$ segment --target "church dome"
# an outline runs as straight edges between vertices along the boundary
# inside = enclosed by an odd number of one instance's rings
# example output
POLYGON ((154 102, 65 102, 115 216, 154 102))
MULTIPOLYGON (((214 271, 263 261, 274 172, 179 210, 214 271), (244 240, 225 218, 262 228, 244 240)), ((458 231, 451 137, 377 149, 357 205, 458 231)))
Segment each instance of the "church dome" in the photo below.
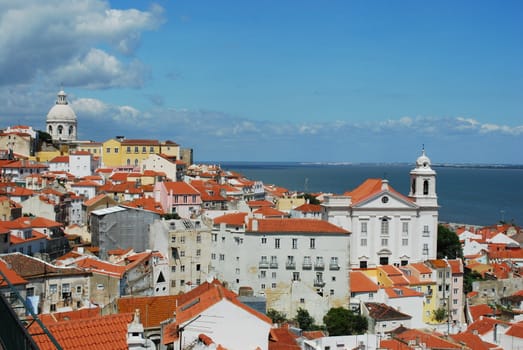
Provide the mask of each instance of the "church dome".
POLYGON ((64 122, 72 122, 76 123, 77 119, 76 115, 72 108, 69 106, 66 93, 62 89, 58 94, 56 103, 49 111, 47 115, 47 122, 59 121, 64 122))

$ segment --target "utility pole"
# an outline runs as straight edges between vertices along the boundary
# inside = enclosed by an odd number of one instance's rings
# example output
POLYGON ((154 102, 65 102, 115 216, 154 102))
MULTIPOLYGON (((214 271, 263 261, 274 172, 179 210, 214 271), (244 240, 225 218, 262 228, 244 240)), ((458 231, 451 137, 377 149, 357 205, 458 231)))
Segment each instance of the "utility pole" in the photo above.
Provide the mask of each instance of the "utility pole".
POLYGON ((201 317, 203 315, 198 315, 183 326, 179 326, 178 330, 179 342, 179 349, 177 350, 182 350, 182 338, 183 332, 188 325, 189 325, 201 317))

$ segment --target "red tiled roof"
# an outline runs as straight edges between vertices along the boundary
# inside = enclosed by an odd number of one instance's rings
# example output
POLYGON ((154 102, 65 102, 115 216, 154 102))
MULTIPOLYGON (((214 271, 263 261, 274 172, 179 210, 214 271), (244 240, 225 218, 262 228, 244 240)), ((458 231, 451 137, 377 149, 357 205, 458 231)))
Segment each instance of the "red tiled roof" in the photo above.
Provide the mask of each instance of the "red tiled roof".
POLYGON ((297 336, 291 332, 288 328, 284 327, 279 328, 272 328, 270 331, 269 346, 269 350, 300 350, 301 348, 297 342, 297 336))
POLYGON ((36 217, 31 219, 31 226, 35 228, 43 228, 62 227, 63 225, 64 224, 51 220, 47 219, 43 217, 36 217))
POLYGON ((512 324, 510 328, 507 330, 505 334, 508 335, 519 338, 523 339, 523 324, 519 323, 514 323, 516 324, 512 324))
POLYGON ((486 304, 479 304, 477 305, 473 305, 469 306, 469 310, 471 314, 473 322, 474 321, 478 320, 483 316, 487 316, 494 315, 496 314, 495 310, 488 305, 486 304))
POLYGON ((141 322, 145 328, 154 327, 158 327, 162 321, 164 321, 173 317, 176 307, 177 300, 181 297, 177 295, 164 296, 124 297, 118 299, 118 310, 120 313, 133 312, 137 309, 140 309, 141 322))
POLYGON ((157 140, 143 139, 126 139, 121 142, 122 146, 124 145, 127 146, 131 145, 144 146, 142 145, 151 146, 159 146, 160 144, 161 143, 157 140))
POLYGON ((351 271, 349 277, 350 275, 350 291, 355 293, 366 292, 377 292, 378 288, 378 285, 362 272, 358 271, 351 271))
MULTIPOLYGON (((72 350, 104 350, 108 349, 117 350, 128 350, 127 337, 127 328, 133 317, 132 313, 111 315, 95 317, 84 319, 66 321, 45 325, 63 349, 72 350)), ((41 350, 54 350, 56 348, 46 335, 43 335, 36 322, 32 324, 36 326, 29 327, 29 333, 33 334, 33 338, 41 350)))
POLYGON ((264 232, 268 233, 270 232, 281 233, 285 232, 302 233, 329 233, 348 234, 350 232, 328 222, 327 221, 311 219, 283 218, 285 219, 250 219, 248 223, 248 232, 264 232), (257 221, 257 229, 253 229, 253 222, 257 221))
POLYGON ((310 340, 318 339, 326 336, 326 335, 323 331, 319 331, 304 331, 302 332, 302 336, 310 340))
POLYGON ((168 194, 172 191, 173 194, 180 195, 200 195, 200 192, 199 192, 191 185, 187 183, 181 181, 178 181, 174 182, 163 182, 168 194))
POLYGON ((489 350, 491 347, 486 344, 478 335, 470 333, 464 332, 456 334, 452 334, 450 335, 455 341, 463 343, 467 346, 474 350, 489 350))
POLYGON ((100 194, 88 200, 84 201, 84 203, 83 204, 88 207, 93 205, 100 201, 106 197, 110 197, 106 194, 100 194))
POLYGON ((432 271, 428 266, 423 263, 410 263, 412 264, 408 264, 411 266, 421 274, 431 274, 432 272, 432 271))
POLYGON ((380 341, 380 349, 395 350, 412 350, 412 347, 409 346, 403 342, 400 341, 395 339, 384 339, 380 341))
POLYGON ((396 287, 385 287, 384 289, 389 298, 394 298, 415 297, 420 297, 424 295, 423 293, 415 291, 415 290, 408 288, 404 287, 400 287, 394 286, 396 287))
POLYGON ((427 348, 448 349, 462 349, 461 345, 457 343, 451 342, 442 338, 436 334, 432 333, 428 333, 418 330, 411 329, 401 333, 395 337, 399 339, 407 342, 410 340, 415 340, 421 343, 426 343, 427 348))
POLYGON ((150 211, 152 211, 161 215, 165 213, 160 203, 156 202, 153 198, 148 197, 144 197, 142 198, 138 198, 121 204, 130 207, 144 209, 150 211))
POLYGON ((219 224, 224 223, 227 225, 236 226, 240 226, 245 224, 245 218, 247 215, 247 213, 236 213, 226 214, 222 216, 217 217, 212 221, 215 225, 219 224))
POLYGON ((271 202, 266 200, 252 200, 254 201, 249 201, 248 200, 247 205, 252 208, 254 207, 258 208, 259 207, 272 207, 275 205, 271 202))
MULTIPOLYGON (((5 262, 0 258, 0 269, 7 279, 12 285, 16 285, 27 284, 28 282, 27 280, 22 277, 13 270, 9 268, 5 262)), ((7 282, 2 278, 0 278, 0 287, 4 287, 7 286, 7 282)))
POLYGON ((294 210, 299 211, 305 213, 317 213, 321 212, 322 208, 321 205, 306 203, 302 205, 295 208, 294 210))
POLYGON ((55 312, 51 314, 41 314, 38 316, 44 324, 51 324, 64 321, 73 320, 84 319, 101 316, 101 308, 97 307, 92 308, 87 308, 70 311, 60 312, 55 312))
MULTIPOLYGON (((375 179, 367 179, 355 189, 344 193, 345 196, 350 196, 351 198, 352 205, 355 205, 383 191, 382 186, 383 180, 374 178, 375 179)), ((412 202, 411 199, 403 195, 395 190, 389 185, 388 187, 390 192, 395 194, 407 201, 412 202)))
POLYGON ((253 214, 257 214, 261 215, 266 218, 271 217, 278 217, 282 218, 287 216, 287 214, 271 207, 260 207, 260 208, 254 211, 253 214))
POLYGON ((71 184, 72 187, 96 187, 100 186, 100 184, 96 182, 88 180, 82 180, 75 183, 71 184))
POLYGON ((476 320, 468 326, 466 332, 474 333, 476 330, 478 335, 482 335, 492 330, 493 329, 495 324, 507 324, 507 322, 502 321, 488 317, 481 317, 480 319, 476 320))
POLYGON ((69 163, 69 156, 57 156, 50 160, 49 163, 69 163))

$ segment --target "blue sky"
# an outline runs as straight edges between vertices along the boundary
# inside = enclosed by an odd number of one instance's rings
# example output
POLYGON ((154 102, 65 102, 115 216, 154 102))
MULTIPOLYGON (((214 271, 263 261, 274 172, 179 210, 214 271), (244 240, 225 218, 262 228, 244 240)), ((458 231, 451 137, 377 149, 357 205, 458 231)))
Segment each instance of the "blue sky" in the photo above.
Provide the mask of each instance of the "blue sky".
POLYGON ((78 117, 80 138, 102 141, 120 134, 130 138, 153 138, 176 141, 184 147, 194 148, 195 161, 326 161, 353 162, 414 161, 424 143, 430 158, 437 163, 523 163, 523 20, 523 4, 519 1, 353 1, 345 0, 317 1, 218 1, 212 0, 110 1, 90 1, 26 0, 0 3, 0 103, 2 107, 2 127, 22 123, 43 129, 47 112, 52 105, 62 84, 78 117))

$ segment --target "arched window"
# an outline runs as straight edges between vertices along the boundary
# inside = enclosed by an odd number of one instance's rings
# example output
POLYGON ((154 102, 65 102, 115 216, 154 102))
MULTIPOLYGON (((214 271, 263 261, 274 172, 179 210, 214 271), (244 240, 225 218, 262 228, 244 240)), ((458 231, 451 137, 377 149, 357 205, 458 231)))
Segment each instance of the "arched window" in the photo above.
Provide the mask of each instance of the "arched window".
POLYGON ((51 126, 50 124, 48 128, 49 134, 52 134, 53 130, 52 124, 51 126))
POLYGON ((424 180, 423 185, 423 193, 424 195, 428 195, 429 193, 429 182, 428 180, 424 180))
POLYGON ((414 179, 416 178, 412 179, 412 187, 411 187, 412 189, 411 190, 413 195, 417 194, 416 193, 416 179, 414 179))
POLYGON ((74 127, 73 126, 69 126, 69 135, 72 135, 74 131, 74 127))
POLYGON ((63 130, 63 126, 61 125, 59 125, 58 128, 58 133, 61 134, 62 134, 63 130))
POLYGON ((131 160, 129 159, 127 159, 127 165, 130 166, 131 164, 131 160))
POLYGON ((137 160, 139 159, 135 159, 134 161, 134 165, 137 166, 138 166, 139 161, 137 160))

